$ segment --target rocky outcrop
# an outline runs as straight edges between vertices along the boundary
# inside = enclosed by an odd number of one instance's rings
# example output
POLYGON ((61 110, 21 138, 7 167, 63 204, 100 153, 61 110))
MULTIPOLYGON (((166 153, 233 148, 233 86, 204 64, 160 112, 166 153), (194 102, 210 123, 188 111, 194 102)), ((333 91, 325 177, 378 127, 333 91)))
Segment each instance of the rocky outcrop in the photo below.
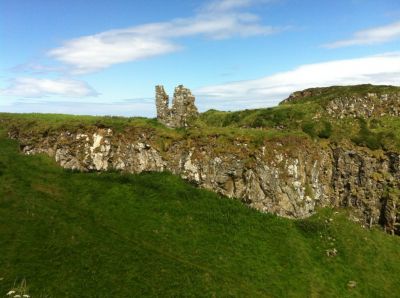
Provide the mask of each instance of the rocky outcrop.
POLYGON ((156 99, 157 117, 158 121, 171 128, 186 127, 190 126, 191 121, 198 117, 198 111, 194 103, 196 98, 192 95, 190 90, 182 85, 175 87, 173 103, 171 108, 169 108, 169 98, 165 91, 163 86, 159 85, 155 87, 156 91, 156 99))
MULTIPOLYGON (((366 118, 386 116, 400 116, 400 91, 394 91, 388 92, 387 86, 373 86, 375 92, 362 92, 364 93, 350 92, 346 93, 345 87, 340 87, 312 88, 294 92, 286 99, 280 103, 283 104, 297 103, 303 101, 312 101, 319 103, 328 116, 337 119, 342 119, 347 117, 356 118, 366 118), (344 92, 339 92, 331 91, 335 88, 340 88, 344 89, 344 92)), ((369 85, 360 85, 359 87, 369 88, 369 85)))
POLYGON ((295 137, 267 140, 253 148, 243 140, 236 139, 229 146, 217 136, 202 138, 181 138, 163 145, 159 135, 154 132, 136 128, 128 132, 116 133, 110 129, 94 128, 89 130, 74 132, 64 131, 50 135, 34 136, 21 133, 16 129, 10 131, 10 136, 20 141, 22 151, 26 154, 45 153, 54 157, 57 162, 65 168, 83 171, 95 171, 118 170, 133 173, 139 173, 145 171, 169 171, 202 187, 230 197, 240 199, 252 207, 265 212, 271 212, 285 217, 298 218, 307 217, 319 207, 350 207, 354 209, 358 219, 366 225, 382 224, 391 232, 398 232, 399 215, 399 198, 398 193, 400 177, 400 155, 394 152, 374 151, 349 144, 331 145, 324 147, 306 138, 295 137))
POLYGON ((385 116, 400 116, 400 94, 384 94, 368 93, 366 96, 362 96, 338 97, 329 102, 326 107, 327 114, 333 118, 342 119, 346 117, 360 118, 367 118, 385 116))

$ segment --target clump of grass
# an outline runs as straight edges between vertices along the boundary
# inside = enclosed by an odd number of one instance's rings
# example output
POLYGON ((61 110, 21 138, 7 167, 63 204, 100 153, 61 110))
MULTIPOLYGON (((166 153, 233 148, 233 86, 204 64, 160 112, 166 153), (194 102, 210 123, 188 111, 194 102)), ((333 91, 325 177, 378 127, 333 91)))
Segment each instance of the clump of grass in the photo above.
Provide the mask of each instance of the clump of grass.
POLYGON ((314 139, 316 138, 329 139, 331 136, 333 132, 332 124, 325 120, 320 122, 312 121, 308 121, 302 124, 302 130, 312 138, 314 139))
POLYGON ((364 146, 369 148, 373 150, 381 149, 385 149, 385 139, 394 139, 395 135, 391 132, 374 132, 369 129, 367 121, 365 119, 359 118, 359 124, 360 128, 357 135, 352 138, 352 141, 359 146, 364 146))
POLYGON ((24 278, 18 285, 15 282, 14 285, 6 294, 7 297, 14 298, 28 298, 32 297, 29 294, 29 290, 27 286, 26 281, 24 278))

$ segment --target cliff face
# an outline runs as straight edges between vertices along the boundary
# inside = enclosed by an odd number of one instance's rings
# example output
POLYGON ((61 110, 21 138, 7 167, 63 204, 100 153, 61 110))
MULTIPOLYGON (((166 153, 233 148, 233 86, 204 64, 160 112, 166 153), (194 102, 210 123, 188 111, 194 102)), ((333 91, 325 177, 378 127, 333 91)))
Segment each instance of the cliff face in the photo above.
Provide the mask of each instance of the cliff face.
MULTIPOLYGON (((151 126, 124 126, 124 131, 93 125, 89 126, 79 125, 75 129, 33 130, 28 126, 25 130, 13 125, 9 131, 9 136, 19 141, 24 154, 44 153, 53 157, 64 168, 85 171, 98 171, 117 170, 132 173, 147 171, 170 171, 199 186, 233 198, 238 198, 253 208, 287 217, 304 218, 313 213, 317 207, 348 207, 353 210, 354 218, 367 225, 380 224, 393 233, 400 233, 400 155, 395 143, 400 144, 398 137, 400 123, 398 118, 400 110, 400 87, 363 85, 362 86, 318 88, 295 92, 276 109, 249 113, 245 111, 243 115, 233 114, 240 121, 248 119, 244 126, 255 120, 259 121, 258 129, 247 129, 243 138, 236 130, 241 126, 220 128, 204 123, 206 135, 199 127, 180 131, 168 130, 160 131, 151 126), (367 121, 370 117, 375 121, 376 131, 370 130, 367 121), (166 131, 177 133, 175 137, 165 136, 166 131), (374 151, 354 144, 365 144, 374 151), (353 128, 360 125, 359 133, 353 128), (325 129, 320 131, 321 122, 325 129), (354 118, 361 118, 359 124, 354 118)), ((169 100, 162 86, 156 86, 157 119, 162 123, 174 127, 187 127, 189 120, 198 115, 191 92, 182 86, 176 87, 172 108, 167 107, 169 100)), ((226 123, 225 118, 214 123, 226 123)))
POLYGON ((96 171, 117 170, 133 173, 139 173, 143 171, 169 171, 182 177, 201 187, 232 197, 239 198, 253 208, 287 217, 300 218, 306 217, 313 213, 317 207, 329 206, 336 207, 354 207, 356 218, 368 225, 381 224, 391 231, 396 231, 397 224, 398 196, 390 191, 399 187, 400 175, 400 155, 394 152, 372 151, 349 144, 334 145, 327 143, 323 145, 304 138, 289 137, 273 140, 266 140, 255 149, 239 139, 228 145, 220 140, 217 136, 209 138, 186 138, 174 141, 167 146, 160 144, 158 135, 144 129, 136 128, 124 133, 116 133, 111 129, 93 128, 76 132, 62 131, 57 134, 32 136, 14 129, 9 132, 10 137, 19 140, 22 151, 26 154, 44 153, 53 157, 64 168, 85 171, 96 171))

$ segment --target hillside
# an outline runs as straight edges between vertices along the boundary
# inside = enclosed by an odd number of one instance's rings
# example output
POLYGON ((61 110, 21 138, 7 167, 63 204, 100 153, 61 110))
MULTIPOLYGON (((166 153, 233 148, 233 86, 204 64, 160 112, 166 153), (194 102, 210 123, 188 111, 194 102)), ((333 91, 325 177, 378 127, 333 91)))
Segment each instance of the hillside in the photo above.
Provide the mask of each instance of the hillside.
POLYGON ((392 234, 400 233, 399 187, 400 169, 400 88, 391 86, 358 85, 308 89, 294 93, 277 107, 235 112, 223 112, 211 110, 202 114, 187 127, 172 129, 165 126, 155 119, 34 114, 0 114, 0 125, 7 130, 9 137, 18 140, 22 152, 28 155, 44 153, 52 157, 64 168, 82 171, 119 171, 131 173, 170 171, 200 187, 233 198, 239 199, 255 209, 291 218, 307 218, 319 208, 328 207, 345 207, 353 210, 354 216, 368 226, 379 225, 392 234))
POLYGON ((241 203, 191 186, 177 177, 166 173, 148 173, 137 175, 115 173, 82 173, 64 170, 45 155, 25 156, 20 154, 17 143, 6 138, 2 130, 0 141, 0 293, 5 293, 25 279, 30 297, 59 297, 228 296, 276 297, 395 297, 400 288, 398 276, 400 268, 400 239, 374 229, 368 230, 349 220, 347 211, 324 209, 306 220, 290 220, 252 210, 241 203), (330 256, 334 248, 338 254, 330 256))
POLYGON ((301 91, 295 92, 276 107, 234 112, 225 112, 210 110, 202 114, 201 118, 208 126, 227 127, 254 128, 261 130, 304 133, 315 139, 328 139, 332 142, 350 141, 357 145, 364 146, 374 150, 379 149, 400 151, 400 87, 391 86, 358 85, 354 86, 337 86, 321 88, 312 88, 301 91))

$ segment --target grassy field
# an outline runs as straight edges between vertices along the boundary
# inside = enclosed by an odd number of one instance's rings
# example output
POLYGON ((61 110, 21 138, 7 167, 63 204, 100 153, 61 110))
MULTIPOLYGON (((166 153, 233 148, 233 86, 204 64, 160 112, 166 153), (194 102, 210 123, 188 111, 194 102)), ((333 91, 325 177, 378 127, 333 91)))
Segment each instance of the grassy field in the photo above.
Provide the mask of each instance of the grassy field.
POLYGON ((25 280, 30 297, 174 297, 179 296, 224 297, 228 296, 245 297, 397 297, 400 290, 400 238, 390 236, 378 230, 367 230, 348 220, 345 211, 322 210, 309 219, 295 221, 257 212, 240 203, 194 187, 175 176, 165 173, 147 173, 139 175, 130 175, 118 173, 79 173, 63 170, 46 156, 24 156, 19 153, 17 143, 5 138, 5 131, 0 131, 0 297, 25 280), (327 256, 327 251, 337 250, 337 256, 327 256), (348 287, 349 281, 356 281, 355 288, 348 287))

